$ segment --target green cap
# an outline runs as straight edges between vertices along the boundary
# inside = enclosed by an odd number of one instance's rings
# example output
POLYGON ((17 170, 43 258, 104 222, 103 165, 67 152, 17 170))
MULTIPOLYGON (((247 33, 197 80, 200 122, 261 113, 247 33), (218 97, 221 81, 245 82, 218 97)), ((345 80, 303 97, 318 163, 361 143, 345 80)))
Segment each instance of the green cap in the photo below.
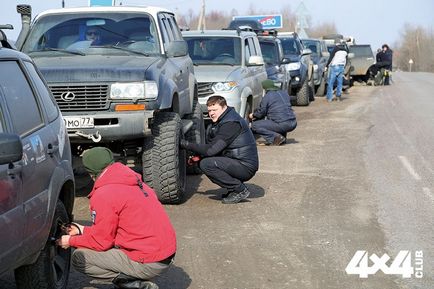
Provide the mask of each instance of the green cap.
POLYGON ((98 175, 102 171, 108 166, 113 163, 114 163, 114 159, 113 154, 109 148, 103 147, 95 147, 84 152, 82 158, 82 162, 85 168, 90 174, 94 175, 98 175))
POLYGON ((270 90, 280 90, 280 88, 275 85, 274 81, 270 79, 265 79, 267 80, 262 81, 262 85, 263 89, 267 91, 270 90))

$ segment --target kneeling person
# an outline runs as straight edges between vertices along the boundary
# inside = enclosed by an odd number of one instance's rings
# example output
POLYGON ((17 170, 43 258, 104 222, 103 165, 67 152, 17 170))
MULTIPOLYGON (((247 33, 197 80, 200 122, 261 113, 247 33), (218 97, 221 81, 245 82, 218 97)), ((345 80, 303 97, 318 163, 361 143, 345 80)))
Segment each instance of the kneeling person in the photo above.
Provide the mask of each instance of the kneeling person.
POLYGON ((185 140, 181 140, 181 147, 200 155, 204 158, 200 161, 200 168, 209 179, 214 183, 227 190, 227 194, 224 194, 222 202, 226 204, 232 204, 237 203, 248 197, 250 193, 244 183, 252 178, 258 169, 259 164, 257 148, 254 137, 248 126, 247 122, 237 113, 233 107, 228 107, 225 98, 221 96, 211 96, 207 102, 208 112, 212 122, 207 128, 206 143, 204 144, 191 143, 185 140))
POLYGON ((260 135, 265 139, 267 145, 280 145, 286 142, 286 133, 294 130, 297 125, 295 113, 293 112, 290 101, 290 97, 288 93, 276 87, 272 80, 267 79, 262 82, 262 86, 266 92, 259 106, 259 107, 248 117, 253 120, 251 127, 253 133, 260 135))
POLYGON ((94 278, 110 280, 119 288, 155 289, 159 287, 148 280, 164 272, 171 263, 176 251, 176 239, 175 232, 165 211, 153 190, 141 181, 141 176, 123 164, 114 161, 112 153, 109 149, 102 147, 95 147, 83 153, 83 164, 95 182, 94 186, 89 195, 91 216, 93 224, 89 226, 84 226, 73 223, 68 229, 68 235, 64 235, 57 241, 58 245, 65 249, 71 246, 77 248, 72 254, 72 263, 75 269, 94 278))

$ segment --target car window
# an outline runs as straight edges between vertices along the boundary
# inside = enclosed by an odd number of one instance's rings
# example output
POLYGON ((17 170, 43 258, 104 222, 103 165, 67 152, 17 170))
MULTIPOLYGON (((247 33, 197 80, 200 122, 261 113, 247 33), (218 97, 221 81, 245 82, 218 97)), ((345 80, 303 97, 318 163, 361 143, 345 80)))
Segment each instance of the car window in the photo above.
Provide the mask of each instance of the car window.
MULTIPOLYGON (((241 65, 241 41, 236 37, 225 37, 213 36, 207 37, 184 37, 187 43, 189 54, 195 64, 206 65, 241 65)), ((244 45, 247 45, 245 41, 244 45)))
POLYGON ((167 15, 168 22, 174 35, 174 39, 177 40, 183 40, 182 35, 177 24, 175 19, 173 15, 167 15))
POLYGON ((264 42, 260 42, 261 49, 264 60, 265 63, 270 64, 277 64, 279 61, 278 50, 275 43, 271 42, 265 41, 264 42))
POLYGON ((50 122, 54 121, 58 116, 58 110, 54 100, 51 95, 49 90, 36 70, 34 65, 32 63, 25 61, 25 65, 29 72, 31 78, 34 84, 37 89, 42 101, 42 102, 47 114, 48 120, 50 122))
POLYGON ((16 133, 22 136, 27 134, 33 131, 37 128, 43 125, 43 120, 39 106, 36 100, 30 85, 17 61, 2 61, 0 64, 1 65, 0 74, 0 87, 4 96, 16 133))
POLYGON ((349 52, 354 53, 355 56, 368 57, 373 57, 373 53, 371 47, 369 46, 349 46, 349 52))
POLYGON ((293 38, 292 38, 286 37, 288 38, 282 38, 281 40, 284 53, 284 55, 297 54, 299 54, 299 46, 298 48, 297 41, 293 38))
POLYGON ((250 49, 251 55, 255 56, 259 54, 257 53, 255 45, 253 39, 254 38, 249 37, 251 38, 246 39, 248 40, 248 42, 250 49))
POLYGON ((248 63, 248 61, 251 55, 252 55, 251 48, 250 46, 249 48, 248 39, 245 39, 245 62, 248 63))

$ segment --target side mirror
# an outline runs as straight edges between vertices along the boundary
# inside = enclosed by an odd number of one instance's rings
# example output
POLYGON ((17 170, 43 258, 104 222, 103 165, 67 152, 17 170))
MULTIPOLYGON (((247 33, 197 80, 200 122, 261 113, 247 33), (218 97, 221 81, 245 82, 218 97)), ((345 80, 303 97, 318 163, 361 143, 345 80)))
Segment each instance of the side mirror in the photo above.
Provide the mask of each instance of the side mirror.
POLYGON ((289 58, 283 58, 281 62, 283 64, 289 64, 291 62, 289 58))
POLYGON ((248 60, 248 65, 253 66, 259 66, 264 65, 264 61, 262 56, 250 56, 248 60))
POLYGON ((354 56, 354 53, 350 52, 352 53, 348 53, 348 57, 349 59, 354 58, 355 54, 354 56))
POLYGON ((172 41, 167 45, 166 49, 166 53, 167 57, 177 57, 184 56, 188 55, 188 47, 186 41, 182 40, 175 40, 177 41, 172 41))
POLYGON ((22 143, 20 138, 18 135, 14 134, 4 133, 0 133, 0 164, 7 164, 9 163, 18 161, 22 159, 23 153, 22 143))
POLYGON ((305 55, 312 54, 312 51, 310 49, 306 48, 302 50, 302 55, 305 55))

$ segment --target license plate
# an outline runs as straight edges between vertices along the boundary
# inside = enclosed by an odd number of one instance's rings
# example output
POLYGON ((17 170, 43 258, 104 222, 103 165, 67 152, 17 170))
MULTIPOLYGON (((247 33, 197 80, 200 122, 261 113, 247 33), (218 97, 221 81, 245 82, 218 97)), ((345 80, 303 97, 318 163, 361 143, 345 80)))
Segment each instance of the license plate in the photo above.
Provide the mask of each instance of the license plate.
POLYGON ((93 117, 64 117, 64 122, 67 129, 87 128, 93 128, 94 126, 94 121, 93 117))

